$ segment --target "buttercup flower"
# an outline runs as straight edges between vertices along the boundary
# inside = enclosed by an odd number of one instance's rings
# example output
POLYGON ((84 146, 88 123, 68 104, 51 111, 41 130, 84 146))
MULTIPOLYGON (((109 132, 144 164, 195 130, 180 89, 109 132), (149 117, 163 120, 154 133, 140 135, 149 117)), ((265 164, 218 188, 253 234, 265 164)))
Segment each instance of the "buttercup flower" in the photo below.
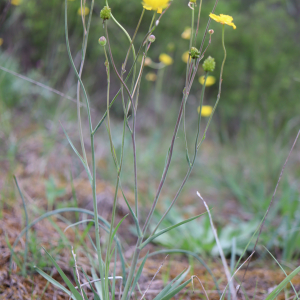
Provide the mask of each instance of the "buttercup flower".
MULTIPOLYGON (((189 58, 189 51, 187 51, 183 53, 182 58, 183 62, 187 63, 187 62, 189 58)), ((190 59, 191 61, 191 58, 190 59)))
MULTIPOLYGON (((203 105, 202 108, 201 112, 201 116, 206 117, 210 116, 213 110, 213 107, 208 105, 203 105)), ((197 109, 198 113, 200 113, 200 105, 197 109)))
POLYGON ((190 27, 186 27, 184 31, 181 35, 182 38, 185 39, 189 40, 191 35, 191 28, 190 27))
POLYGON ((21 4, 22 2, 22 0, 11 0, 11 4, 15 6, 17 6, 21 4))
POLYGON ((234 23, 232 23, 233 19, 231 16, 227 15, 220 14, 220 16, 210 13, 209 17, 219 23, 228 25, 233 27, 233 29, 236 29, 236 27, 234 23))
POLYGON ((142 3, 144 8, 148 10, 156 10, 158 14, 159 13, 162 13, 162 10, 167 7, 170 0, 143 0, 143 2, 142 3))
MULTIPOLYGON (((213 76, 208 76, 206 82, 205 86, 209 86, 213 85, 216 81, 215 77, 213 76)), ((201 76, 200 78, 199 76, 199 82, 200 84, 204 85, 205 80, 205 76, 201 76)))
POLYGON ((173 64, 173 59, 168 55, 164 53, 163 53, 159 55, 159 61, 161 62, 167 66, 173 64))
POLYGON ((155 73, 151 72, 150 72, 146 74, 145 79, 148 81, 156 81, 157 75, 155 73))
MULTIPOLYGON (((82 8, 83 12, 83 16, 84 14, 85 16, 89 14, 90 10, 88 7, 84 7, 86 8, 82 8)), ((79 8, 77 12, 79 16, 80 15, 81 16, 82 15, 81 8, 79 8)))

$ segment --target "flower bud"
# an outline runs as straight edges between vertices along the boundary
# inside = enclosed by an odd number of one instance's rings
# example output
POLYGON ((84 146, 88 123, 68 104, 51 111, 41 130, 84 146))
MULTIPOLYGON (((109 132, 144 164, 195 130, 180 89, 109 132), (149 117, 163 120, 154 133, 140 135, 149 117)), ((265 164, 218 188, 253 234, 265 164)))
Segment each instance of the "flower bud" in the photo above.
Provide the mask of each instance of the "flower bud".
POLYGON ((109 6, 104 6, 104 7, 100 12, 100 18, 104 19, 102 20, 106 20, 110 19, 111 15, 111 8, 107 7, 109 6))
POLYGON ((211 36, 214 32, 214 31, 215 30, 211 29, 208 31, 211 36))
POLYGON ((200 57, 200 52, 197 48, 193 47, 192 46, 189 53, 192 59, 196 59, 200 57))
POLYGON ((204 61, 203 66, 204 71, 209 72, 210 72, 214 71, 215 67, 215 62, 214 58, 213 58, 210 56, 204 61))
POLYGON ((156 37, 154 35, 150 35, 148 38, 149 42, 153 43, 155 41, 156 37))
POLYGON ((190 0, 191 3, 196 3, 196 0, 190 0))
POLYGON ((104 47, 106 44, 106 38, 103 36, 101 36, 98 41, 99 44, 104 47))

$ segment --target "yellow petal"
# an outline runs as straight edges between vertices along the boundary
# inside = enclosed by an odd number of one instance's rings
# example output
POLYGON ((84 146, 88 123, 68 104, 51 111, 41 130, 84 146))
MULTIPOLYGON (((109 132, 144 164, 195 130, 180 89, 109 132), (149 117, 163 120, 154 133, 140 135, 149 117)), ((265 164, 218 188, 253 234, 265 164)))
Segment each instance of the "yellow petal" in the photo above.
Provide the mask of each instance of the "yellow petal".
MULTIPOLYGON (((213 107, 208 105, 203 105, 201 111, 201 116, 205 117, 209 117, 211 114, 213 110, 213 107)), ((197 109, 199 115, 200 111, 200 105, 197 109)))
MULTIPOLYGON (((189 51, 187 51, 183 53, 182 58, 183 62, 187 63, 187 62, 189 58, 189 51)), ((191 58, 190 59, 191 61, 191 58)))
POLYGON ((234 23, 232 23, 233 19, 234 18, 228 15, 219 14, 221 15, 219 16, 218 16, 214 14, 210 13, 209 17, 219 23, 224 24, 231 26, 235 29, 236 29, 236 27, 234 23))
POLYGON ((186 27, 184 31, 181 35, 182 38, 185 39, 190 39, 191 33, 191 28, 190 27, 186 27))
MULTIPOLYGON (((206 85, 204 86, 209 86, 213 85, 216 81, 215 77, 213 76, 208 76, 206 81, 206 85)), ((205 76, 202 76, 200 77, 199 78, 200 85, 201 84, 203 85, 205 81, 205 76)))
POLYGON ((0 38, 0 47, 3 43, 3 38, 0 38))
POLYGON ((81 17, 82 12, 83 9, 83 15, 85 16, 89 14, 90 10, 88 7, 84 7, 86 8, 82 8, 82 11, 81 8, 79 8, 77 12, 79 16, 80 15, 81 17))
POLYGON ((163 63, 168 66, 169 65, 173 64, 173 60, 172 57, 171 57, 168 55, 164 53, 163 53, 159 55, 159 61, 163 63))
POLYGON ((11 4, 15 6, 17 6, 21 4, 22 2, 22 0, 11 0, 11 4))

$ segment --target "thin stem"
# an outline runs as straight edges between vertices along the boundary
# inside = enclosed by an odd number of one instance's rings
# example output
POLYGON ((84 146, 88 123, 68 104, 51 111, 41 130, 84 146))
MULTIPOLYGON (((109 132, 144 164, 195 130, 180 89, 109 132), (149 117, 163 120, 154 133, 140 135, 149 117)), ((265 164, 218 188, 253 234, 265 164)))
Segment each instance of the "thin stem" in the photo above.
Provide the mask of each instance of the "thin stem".
POLYGON ((194 154, 193 158, 192 163, 189 164, 189 168, 185 177, 177 192, 170 205, 158 223, 153 231, 150 236, 153 236, 161 223, 169 212, 175 203, 179 196, 193 169, 197 155, 198 150, 197 146, 200 132, 201 119, 201 115, 203 103, 205 89, 207 77, 208 77, 208 72, 206 72, 205 76, 205 80, 204 84, 202 88, 202 91, 200 99, 200 110, 198 118, 198 127, 195 141, 194 154))
POLYGON ((223 79, 222 78, 224 66, 226 59, 227 55, 225 45, 224 39, 225 25, 223 25, 222 32, 222 43, 224 54, 223 62, 222 62, 220 74, 219 85, 219 91, 217 96, 217 100, 215 104, 213 109, 212 114, 211 114, 206 127, 202 138, 200 142, 197 147, 199 148, 203 142, 206 136, 206 133, 207 131, 217 106, 220 99, 222 82, 223 79))
POLYGON ((93 130, 91 118, 89 100, 84 85, 78 73, 74 62, 72 56, 69 43, 68 33, 67 14, 67 1, 69 0, 65 0, 65 29, 66 43, 68 55, 72 66, 76 76, 78 80, 79 81, 85 97, 85 102, 86 102, 88 118, 89 122, 89 127, 91 133, 93 130))
POLYGON ((200 0, 199 9, 198 13, 197 26, 195 36, 195 44, 196 42, 196 41, 198 33, 200 21, 200 18, 202 6, 202 0, 200 0))
MULTIPOLYGON (((190 164, 189 157, 188 143, 187 139, 186 126, 186 103, 184 104, 183 115, 183 125, 185 141, 186 149, 186 153, 188 161, 189 165, 190 164)), ((192 12, 191 25, 191 33, 189 46, 189 50, 190 52, 193 45, 193 41, 194 23, 194 12, 195 4, 191 2, 190 7, 192 12)), ((185 87, 187 87, 190 77, 189 73, 191 72, 193 63, 193 60, 192 60, 190 55, 189 55, 187 64, 186 75, 186 83, 185 87), (190 70, 190 72, 187 71, 190 70)))
POLYGON ((186 101, 187 95, 188 94, 184 94, 182 99, 181 104, 178 115, 174 130, 170 147, 167 162, 163 172, 162 177, 157 190, 156 195, 154 200, 150 211, 147 217, 144 225, 142 231, 143 235, 145 234, 148 227, 156 206, 163 186, 168 172, 172 157, 175 141, 179 127, 182 116, 184 103, 186 101))
MULTIPOLYGON (((202 51, 206 37, 209 27, 211 20, 211 18, 209 18, 204 34, 201 45, 199 50, 202 55, 202 51)), ((217 6, 219 0, 216 0, 213 8, 211 13, 215 13, 214 12, 217 6)))
MULTIPOLYGON (((96 244, 98 259, 100 276, 102 279, 105 278, 106 274, 104 273, 103 266, 101 249, 100 244, 100 234, 98 220, 98 208, 97 204, 96 187, 96 166, 95 159, 94 136, 95 135, 91 134, 91 141, 92 161, 92 166, 93 172, 92 183, 93 203, 94 216, 95 228, 95 234, 96 244)), ((104 282, 105 281, 101 280, 102 290, 105 291, 104 286, 104 282)), ((112 225, 112 223, 110 227, 114 226, 112 225)))
MULTIPOLYGON (((80 141, 84 160, 88 169, 89 169, 86 153, 84 143, 82 126, 81 119, 81 111, 80 90, 80 82, 78 79, 77 86, 77 116, 79 133, 80 141)), ((82 20, 84 31, 84 35, 82 47, 82 56, 80 68, 78 76, 81 78, 85 60, 87 45, 88 37, 90 28, 92 13, 94 5, 94 0, 92 0, 90 13, 88 22, 88 26, 86 30, 85 26, 84 19, 83 17, 82 20)), ((81 10, 82 8, 82 0, 81 1, 81 10)), ((85 8, 85 2, 84 4, 84 10, 85 8)))

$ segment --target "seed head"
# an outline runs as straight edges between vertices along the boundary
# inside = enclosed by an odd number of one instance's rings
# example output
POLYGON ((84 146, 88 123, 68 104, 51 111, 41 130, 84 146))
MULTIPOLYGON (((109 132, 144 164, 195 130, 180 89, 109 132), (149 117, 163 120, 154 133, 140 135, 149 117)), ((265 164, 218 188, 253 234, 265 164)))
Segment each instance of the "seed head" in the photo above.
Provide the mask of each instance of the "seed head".
POLYGON ((193 47, 192 46, 189 53, 192 59, 196 59, 200 57, 200 52, 197 48, 193 47))
POLYGON ((102 20, 106 20, 110 19, 111 15, 111 8, 107 7, 109 6, 104 6, 102 10, 100 12, 100 18, 104 19, 102 20))
POLYGON ((214 58, 213 58, 210 56, 204 61, 203 66, 204 71, 209 72, 210 72, 214 71, 216 63, 215 65, 215 61, 214 58))

